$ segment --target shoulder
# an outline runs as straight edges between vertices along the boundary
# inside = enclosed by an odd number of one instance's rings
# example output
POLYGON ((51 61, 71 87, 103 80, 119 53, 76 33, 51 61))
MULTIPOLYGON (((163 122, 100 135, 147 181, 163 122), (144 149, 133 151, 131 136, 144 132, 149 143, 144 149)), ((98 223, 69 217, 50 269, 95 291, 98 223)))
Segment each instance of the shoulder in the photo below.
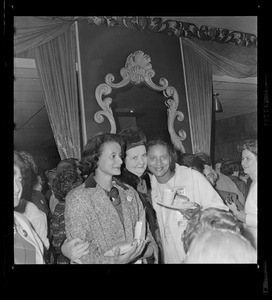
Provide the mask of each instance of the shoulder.
POLYGON ((29 201, 28 200, 26 207, 26 212, 28 213, 35 214, 39 214, 40 211, 37 206, 33 203, 29 201))
POLYGON ((66 199, 66 201, 70 199, 77 198, 81 198, 90 193, 93 189, 91 188, 85 188, 85 187, 84 183, 74 188, 68 192, 65 199, 66 199))
POLYGON ((180 176, 190 176, 193 174, 192 171, 196 172, 194 171, 196 170, 193 170, 190 168, 186 166, 180 165, 176 163, 175 173, 180 176))
POLYGON ((29 222, 27 218, 22 214, 15 211, 14 212, 14 219, 16 223, 22 225, 22 224, 26 225, 24 224, 29 224, 29 222))

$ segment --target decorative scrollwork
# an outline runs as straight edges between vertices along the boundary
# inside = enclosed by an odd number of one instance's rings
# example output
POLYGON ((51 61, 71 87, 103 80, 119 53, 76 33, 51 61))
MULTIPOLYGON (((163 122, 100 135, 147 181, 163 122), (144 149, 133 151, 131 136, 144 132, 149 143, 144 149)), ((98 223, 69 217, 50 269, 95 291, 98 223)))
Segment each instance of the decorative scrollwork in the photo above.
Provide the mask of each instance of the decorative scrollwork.
POLYGON ((118 83, 114 83, 115 78, 113 74, 110 73, 106 75, 105 82, 97 86, 95 93, 96 98, 98 103, 103 110, 95 113, 94 118, 96 122, 101 123, 104 121, 104 116, 107 117, 111 125, 111 133, 116 133, 116 126, 112 111, 110 107, 112 100, 111 98, 106 98, 102 100, 102 95, 109 95, 113 88, 120 88, 125 86, 130 83, 137 85, 144 83, 153 90, 163 92, 164 97, 168 98, 165 102, 167 107, 168 121, 168 129, 171 140, 175 147, 183 152, 186 152, 182 142, 186 137, 186 134, 184 130, 180 130, 177 135, 174 129, 174 120, 183 121, 185 117, 181 111, 177 111, 179 103, 178 93, 174 87, 168 85, 168 80, 162 77, 159 81, 159 85, 155 84, 151 79, 155 76, 155 72, 152 68, 150 56, 139 50, 129 55, 124 66, 120 71, 120 75, 122 76, 122 80, 118 83))
POLYGON ((112 103, 112 98, 106 98, 102 101, 102 95, 108 95, 111 93, 112 89, 108 84, 104 83, 103 83, 99 85, 98 85, 95 92, 95 96, 98 103, 103 110, 97 111, 94 116, 95 121, 98 123, 102 123, 104 121, 104 117, 105 115, 108 119, 110 123, 111 127, 111 133, 116 133, 116 126, 112 111, 110 107, 111 101, 112 103))
POLYGON ((175 88, 171 86, 168 86, 166 90, 163 91, 164 96, 167 97, 172 97, 165 101, 166 106, 168 107, 167 111, 168 117, 168 129, 170 136, 172 142, 175 148, 181 150, 181 152, 185 153, 186 152, 184 147, 182 143, 183 140, 186 139, 186 133, 184 130, 180 130, 178 134, 178 136, 176 133, 174 129, 174 122, 177 117, 178 122, 179 121, 183 121, 184 119, 184 115, 181 111, 177 111, 177 110, 179 103, 179 99, 178 94, 175 88))
POLYGON ((135 16, 131 17, 101 16, 92 16, 90 17, 79 17, 79 19, 85 19, 89 23, 99 26, 120 27, 125 27, 131 29, 152 32, 162 33, 178 37, 195 38, 206 41, 214 41, 220 43, 229 43, 236 46, 243 47, 257 47, 257 39, 256 35, 248 33, 207 26, 198 26, 191 23, 157 17, 143 17, 135 16))

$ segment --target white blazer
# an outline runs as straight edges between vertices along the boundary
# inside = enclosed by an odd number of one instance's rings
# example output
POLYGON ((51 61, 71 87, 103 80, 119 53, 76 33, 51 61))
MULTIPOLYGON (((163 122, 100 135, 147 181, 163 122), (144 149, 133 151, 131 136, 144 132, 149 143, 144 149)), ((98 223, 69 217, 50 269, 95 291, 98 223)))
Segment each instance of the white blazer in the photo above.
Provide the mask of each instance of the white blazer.
POLYGON ((14 212, 14 220, 16 224, 18 232, 26 241, 30 243, 35 247, 36 253, 36 264, 45 264, 43 256, 43 246, 42 242, 35 231, 32 228, 28 220, 22 214, 15 211, 14 212), (27 236, 23 233, 23 229, 26 233, 27 231, 27 236))

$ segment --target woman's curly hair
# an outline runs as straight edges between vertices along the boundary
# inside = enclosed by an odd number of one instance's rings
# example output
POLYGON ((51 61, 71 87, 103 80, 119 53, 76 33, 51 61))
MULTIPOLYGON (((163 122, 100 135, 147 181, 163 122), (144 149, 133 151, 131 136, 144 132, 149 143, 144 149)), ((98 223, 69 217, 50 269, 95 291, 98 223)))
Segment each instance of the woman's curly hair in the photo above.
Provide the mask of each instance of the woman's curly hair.
POLYGON ((118 143, 121 147, 122 155, 122 159, 124 155, 124 145, 125 143, 121 136, 118 134, 107 133, 103 133, 95 136, 91 138, 83 149, 81 161, 79 163, 79 168, 81 171, 82 175, 88 175, 93 172, 94 172, 97 167, 97 163, 101 154, 103 150, 103 147, 105 143, 114 142, 118 143))
POLYGON ((240 144, 237 148, 239 152, 242 152, 244 150, 248 150, 257 156, 258 154, 258 143, 256 139, 252 139, 247 141, 241 146, 240 144))
POLYGON ((241 231, 241 226, 239 222, 232 212, 217 208, 211 208, 202 209, 195 213, 188 222, 187 226, 183 233, 182 238, 183 243, 185 252, 187 253, 193 240, 198 236, 208 229, 214 228, 219 229, 226 229, 240 233, 241 231))
POLYGON ((83 182, 81 177, 75 170, 71 169, 67 170, 64 170, 57 174, 55 179, 53 181, 52 185, 52 189, 56 198, 60 201, 65 201, 65 198, 69 191, 78 186, 83 182))
POLYGON ((25 177, 28 167, 28 166, 25 162, 23 157, 22 157, 21 153, 15 150, 14 151, 14 166, 17 166, 20 170, 22 177, 23 182, 25 178, 25 177))

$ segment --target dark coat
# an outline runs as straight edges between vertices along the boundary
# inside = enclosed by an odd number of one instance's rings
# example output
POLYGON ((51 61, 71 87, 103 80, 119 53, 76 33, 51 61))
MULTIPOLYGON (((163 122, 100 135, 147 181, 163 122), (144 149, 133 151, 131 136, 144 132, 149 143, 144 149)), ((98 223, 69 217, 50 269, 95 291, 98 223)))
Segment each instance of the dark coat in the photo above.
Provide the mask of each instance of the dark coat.
POLYGON ((157 219, 156 212, 153 207, 151 197, 151 188, 150 177, 148 173, 146 172, 140 177, 130 172, 125 168, 122 171, 121 175, 116 176, 120 181, 129 185, 133 187, 138 193, 141 201, 146 212, 146 219, 153 237, 156 242, 158 246, 159 253, 158 254, 158 260, 159 258, 158 264, 163 263, 163 252, 160 234, 157 219), (141 188, 141 183, 146 186, 146 190, 144 192, 141 188))

